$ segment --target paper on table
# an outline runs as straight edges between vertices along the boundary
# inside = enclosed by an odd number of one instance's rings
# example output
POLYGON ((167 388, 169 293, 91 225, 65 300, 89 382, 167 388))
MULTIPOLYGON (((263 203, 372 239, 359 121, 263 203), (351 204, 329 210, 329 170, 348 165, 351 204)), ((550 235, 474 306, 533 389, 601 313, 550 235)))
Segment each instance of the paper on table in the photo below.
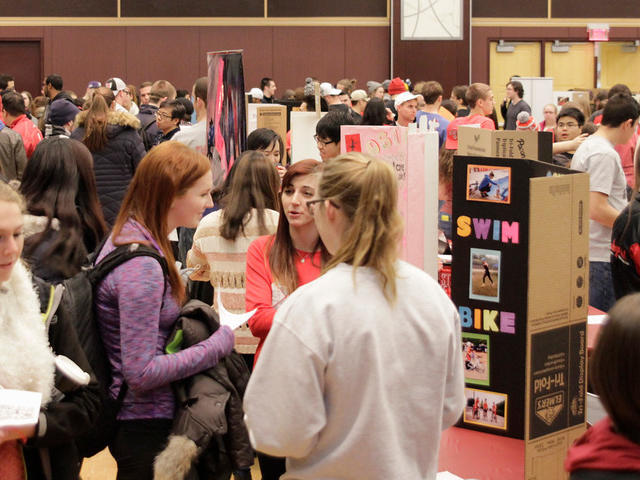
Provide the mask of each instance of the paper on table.
POLYGON ((447 471, 442 471, 444 472, 438 472, 436 478, 436 480, 464 480, 464 479, 447 471))
POLYGON ((11 426, 21 426, 36 425, 38 421, 42 394, 41 393, 17 390, 5 389, 0 389, 0 427, 11 426))
POLYGON ((229 326, 233 330, 239 327, 245 323, 253 316, 257 309, 253 309, 252 311, 240 314, 235 314, 230 312, 226 310, 221 300, 221 295, 218 289, 217 301, 220 324, 229 326))
POLYGON ((588 324, 602 324, 606 318, 608 316, 606 315, 588 315, 588 324))

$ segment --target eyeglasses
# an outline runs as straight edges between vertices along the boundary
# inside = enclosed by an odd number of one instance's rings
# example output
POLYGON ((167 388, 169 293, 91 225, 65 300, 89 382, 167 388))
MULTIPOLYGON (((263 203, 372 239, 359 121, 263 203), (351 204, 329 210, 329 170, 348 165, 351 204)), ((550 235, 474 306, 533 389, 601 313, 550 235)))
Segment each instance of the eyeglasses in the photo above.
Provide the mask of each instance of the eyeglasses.
POLYGON ((158 111, 155 113, 156 117, 158 117, 167 119, 171 119, 172 117, 172 116, 164 112, 158 111))
POLYGON ((326 146, 332 143, 336 143, 335 142, 331 140, 327 141, 323 140, 316 135, 313 136, 313 137, 317 144, 321 144, 325 146, 326 146))
POLYGON ((580 126, 576 123, 558 123, 558 128, 565 128, 563 127, 572 128, 580 126))
MULTIPOLYGON (((325 201, 324 197, 312 200, 306 201, 306 204, 307 208, 312 216, 314 215, 314 210, 313 206, 318 203, 325 201)), ((336 209, 340 209, 340 206, 333 201, 329 200, 330 204, 336 209)))
POLYGON ((123 89, 122 92, 130 96, 132 95, 131 91, 126 89, 123 89))

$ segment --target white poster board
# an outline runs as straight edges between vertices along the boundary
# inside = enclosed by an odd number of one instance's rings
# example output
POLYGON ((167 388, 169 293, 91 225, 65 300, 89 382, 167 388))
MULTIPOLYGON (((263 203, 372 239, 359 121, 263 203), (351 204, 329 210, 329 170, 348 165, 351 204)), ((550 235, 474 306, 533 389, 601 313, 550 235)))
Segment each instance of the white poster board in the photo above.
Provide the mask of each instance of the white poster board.
POLYGON ((532 114, 536 123, 541 123, 544 119, 544 106, 551 103, 555 104, 557 99, 554 97, 553 86, 553 78, 549 77, 513 77, 511 81, 518 81, 523 84, 524 92, 523 99, 530 105, 532 114))
POLYGON ((341 153, 356 151, 371 155, 391 165, 396 173, 398 181, 398 209, 404 220, 404 234, 401 247, 401 258, 422 269, 437 281, 438 257, 438 132, 395 126, 341 126, 341 153))
MULTIPOLYGON (((313 138, 316 131, 316 125, 320 117, 314 112, 300 112, 292 111, 290 119, 291 133, 291 162, 294 163, 306 159, 314 159, 322 162, 316 143, 313 138)), ((326 112, 322 112, 321 116, 325 116, 326 112)))

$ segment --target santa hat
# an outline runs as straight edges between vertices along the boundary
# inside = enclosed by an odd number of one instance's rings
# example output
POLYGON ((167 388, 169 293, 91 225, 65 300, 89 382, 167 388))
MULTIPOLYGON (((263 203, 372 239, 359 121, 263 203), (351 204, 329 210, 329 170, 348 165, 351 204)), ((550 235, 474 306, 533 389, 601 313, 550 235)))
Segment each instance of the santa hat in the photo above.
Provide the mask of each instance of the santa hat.
POLYGON ((538 127, 532 116, 526 111, 521 111, 517 116, 516 130, 528 130, 537 131, 538 127))

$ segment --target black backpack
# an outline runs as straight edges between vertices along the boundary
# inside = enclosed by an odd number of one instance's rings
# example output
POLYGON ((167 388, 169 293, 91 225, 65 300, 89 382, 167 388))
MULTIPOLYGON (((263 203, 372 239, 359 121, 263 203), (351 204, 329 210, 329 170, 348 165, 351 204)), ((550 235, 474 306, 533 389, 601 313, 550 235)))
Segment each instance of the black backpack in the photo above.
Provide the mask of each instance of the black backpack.
POLYGON ((154 118, 148 120, 141 125, 140 132, 143 142, 146 151, 148 152, 155 144, 157 140, 157 136, 152 135, 149 131, 149 128, 156 124, 155 116, 154 118))
POLYGON ((94 265, 96 259, 104 244, 104 241, 89 258, 89 266, 71 278, 63 281, 64 290, 58 309, 71 317, 70 319, 74 325, 82 348, 100 386, 102 413, 90 432, 75 441, 82 457, 89 457, 101 451, 109 445, 116 432, 116 418, 127 391, 127 384, 123 383, 117 399, 112 399, 109 394, 109 388, 112 382, 112 371, 104 347, 95 315, 94 293, 97 286, 115 268, 133 258, 141 256, 149 256, 154 258, 160 263, 166 280, 168 276, 168 266, 166 260, 153 248, 137 243, 119 246, 94 265))

